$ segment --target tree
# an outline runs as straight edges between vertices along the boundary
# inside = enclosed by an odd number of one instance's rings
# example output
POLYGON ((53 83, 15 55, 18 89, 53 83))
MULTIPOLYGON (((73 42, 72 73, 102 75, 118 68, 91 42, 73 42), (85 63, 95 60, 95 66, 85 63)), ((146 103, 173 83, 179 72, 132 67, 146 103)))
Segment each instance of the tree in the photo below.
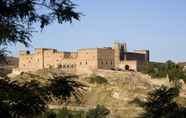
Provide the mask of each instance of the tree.
POLYGON ((185 82, 186 77, 183 70, 183 67, 179 66, 181 65, 175 64, 175 63, 171 61, 167 61, 166 63, 167 67, 167 73, 170 81, 176 84, 177 81, 181 79, 183 79, 185 82))
POLYGON ((42 95, 35 89, 30 89, 35 87, 31 85, 33 84, 27 83, 23 83, 25 84, 20 85, 15 81, 11 81, 8 79, 0 79, 0 116, 4 118, 20 118, 24 117, 31 118, 37 116, 43 112, 45 112, 47 109, 47 103, 46 105, 45 97, 42 95))
POLYGON ((50 80, 49 79, 49 84, 48 89, 53 96, 63 100, 66 104, 67 103, 69 98, 72 97, 74 97, 79 103, 80 101, 80 99, 86 90, 87 86, 83 84, 82 83, 75 80, 73 80, 78 78, 78 76, 54 76, 54 78, 50 80))
POLYGON ((56 21, 60 24, 67 22, 68 22, 72 23, 73 19, 78 20, 80 19, 80 13, 74 11, 74 10, 76 6, 77 5, 73 4, 71 0, 1 0, 0 3, 0 45, 5 45, 18 42, 24 44, 25 46, 29 46, 29 44, 31 41, 32 32, 36 30, 36 26, 34 29, 34 24, 39 24, 40 28, 42 29, 46 26, 56 21))
MULTIPOLYGON (((20 43, 27 47, 30 45, 31 41, 32 33, 37 31, 38 24, 41 30, 50 24, 57 22, 60 24, 68 22, 72 23, 73 19, 78 20, 80 19, 80 13, 74 11, 76 6, 71 0, 0 0, 0 45, 3 49, 0 49, 0 62, 6 55, 5 47, 10 44, 15 44, 20 43)), ((22 86, 18 85, 17 82, 11 82, 7 80, 0 80, 0 116, 6 118, 16 117, 17 118, 24 117, 28 117, 37 115, 48 108, 46 102, 44 95, 37 91, 39 89, 34 85, 38 85, 36 83, 32 84, 25 84, 22 86)))
POLYGON ((179 85, 178 87, 174 87, 170 88, 163 86, 159 87, 161 88, 156 89, 152 92, 150 92, 146 103, 144 105, 145 113, 140 116, 140 117, 145 118, 184 118, 186 114, 185 115, 186 111, 185 108, 180 107, 176 102, 175 98, 179 95, 179 85))
MULTIPOLYGON (((31 41, 32 33, 37 31, 39 25, 40 29, 44 28, 50 24, 57 22, 60 24, 68 22, 72 23, 73 20, 80 20, 80 17, 81 13, 75 11, 76 5, 70 0, 0 0, 0 46, 5 46, 9 44, 14 44, 19 43, 23 44, 27 47, 30 45, 31 41)), ((0 51, 0 60, 4 59, 5 54, 4 49, 6 47, 3 47, 0 51)))

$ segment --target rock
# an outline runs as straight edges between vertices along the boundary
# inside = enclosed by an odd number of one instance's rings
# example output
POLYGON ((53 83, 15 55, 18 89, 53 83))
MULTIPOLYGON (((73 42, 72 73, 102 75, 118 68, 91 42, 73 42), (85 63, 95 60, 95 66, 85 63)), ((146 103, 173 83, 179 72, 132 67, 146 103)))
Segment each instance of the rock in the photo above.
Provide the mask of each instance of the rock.
POLYGON ((114 92, 112 95, 112 97, 116 99, 120 99, 120 94, 118 92, 114 92))

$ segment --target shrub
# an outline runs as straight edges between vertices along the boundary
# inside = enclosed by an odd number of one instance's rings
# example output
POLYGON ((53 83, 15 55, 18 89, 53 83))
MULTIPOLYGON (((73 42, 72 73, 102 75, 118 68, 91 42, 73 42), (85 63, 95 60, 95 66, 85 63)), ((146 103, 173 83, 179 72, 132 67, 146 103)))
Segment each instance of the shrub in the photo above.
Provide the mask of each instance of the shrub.
POLYGON ((171 61, 167 61, 166 63, 162 63, 150 62, 144 63, 140 70, 142 72, 146 74, 148 74, 152 77, 155 78, 159 78, 166 77, 168 74, 169 80, 174 82, 180 79, 183 79, 186 83, 186 76, 184 72, 183 67, 171 61))
POLYGON ((87 114, 86 118, 107 118, 107 117, 110 113, 110 111, 105 107, 101 105, 97 105, 95 109, 92 109, 87 112, 87 114))
POLYGON ((50 110, 50 111, 45 113, 42 118, 86 118, 86 115, 84 111, 74 111, 68 110, 65 108, 61 109, 55 110, 50 110))
POLYGON ((140 70, 142 72, 146 74, 148 74, 152 77, 155 78, 159 78, 160 76, 160 78, 168 76, 167 75, 167 71, 166 64, 164 63, 148 62, 147 62, 145 63, 144 63, 140 70))
POLYGON ((179 96, 179 86, 170 88, 163 86, 161 86, 161 87, 149 93, 149 95, 147 101, 144 105, 145 111, 147 111, 140 116, 143 118, 185 118, 186 113, 186 109, 182 107, 181 107, 176 103, 176 99, 175 98, 179 96))
POLYGON ((91 83, 93 83, 96 84, 94 83, 99 84, 108 84, 108 80, 105 78, 101 76, 95 75, 90 75, 92 76, 88 77, 88 81, 91 83))

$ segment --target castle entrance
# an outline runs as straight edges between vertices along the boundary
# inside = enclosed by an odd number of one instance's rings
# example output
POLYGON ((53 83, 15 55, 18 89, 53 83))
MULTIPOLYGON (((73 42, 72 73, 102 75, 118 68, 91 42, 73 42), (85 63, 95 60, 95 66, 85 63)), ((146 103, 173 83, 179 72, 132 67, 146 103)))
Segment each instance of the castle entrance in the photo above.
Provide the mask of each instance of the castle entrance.
POLYGON ((125 70, 129 70, 130 69, 129 65, 125 65, 125 70))

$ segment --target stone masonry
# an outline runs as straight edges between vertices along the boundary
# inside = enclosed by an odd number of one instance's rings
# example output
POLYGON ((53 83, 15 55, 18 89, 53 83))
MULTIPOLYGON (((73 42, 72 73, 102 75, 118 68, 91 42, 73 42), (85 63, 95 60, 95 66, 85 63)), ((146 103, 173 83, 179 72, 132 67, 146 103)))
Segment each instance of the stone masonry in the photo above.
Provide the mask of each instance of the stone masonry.
POLYGON ((139 65, 147 61, 149 61, 149 51, 147 50, 137 50, 133 52, 128 52, 126 43, 124 43, 114 42, 112 46, 113 47, 97 48, 88 48, 80 49, 76 52, 60 52, 55 49, 41 48, 39 48, 35 49, 35 53, 32 53, 32 54, 28 51, 20 51, 19 60, 19 70, 22 71, 34 71, 42 69, 51 68, 57 68, 61 69, 66 72, 75 73, 83 72, 88 71, 93 71, 99 69, 113 69, 132 70, 137 71, 139 65))

